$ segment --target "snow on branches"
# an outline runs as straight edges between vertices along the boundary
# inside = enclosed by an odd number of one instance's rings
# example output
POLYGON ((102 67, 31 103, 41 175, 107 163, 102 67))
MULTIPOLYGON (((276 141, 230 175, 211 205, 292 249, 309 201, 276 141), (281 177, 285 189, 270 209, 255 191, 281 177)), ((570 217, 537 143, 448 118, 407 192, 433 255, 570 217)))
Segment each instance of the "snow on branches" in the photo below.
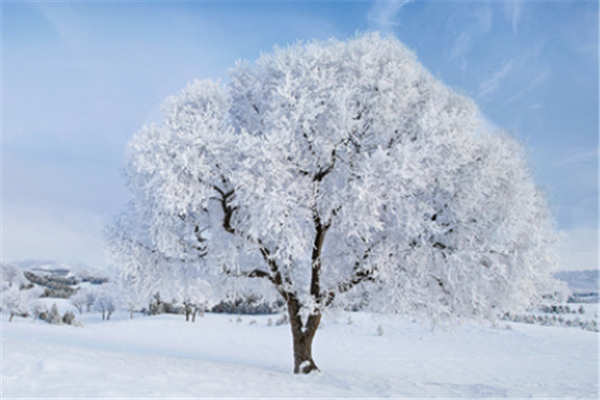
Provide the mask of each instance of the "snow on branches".
POLYGON ((129 145, 128 181, 134 196, 133 206, 122 221, 128 221, 127 229, 113 229, 113 255, 126 274, 159 276, 165 271, 194 271, 194 277, 213 283, 217 294, 224 277, 240 277, 267 283, 288 305, 295 340, 296 373, 316 369, 308 348, 324 308, 359 300, 377 310, 404 313, 442 321, 466 318, 492 318, 529 303, 552 288, 551 270, 557 265, 556 234, 541 193, 535 188, 520 144, 502 132, 486 132, 475 104, 436 81, 417 61, 414 55, 395 39, 367 33, 343 43, 335 40, 294 45, 262 56, 253 67, 243 62, 231 70, 227 88, 211 81, 195 81, 165 103, 163 124, 142 128, 129 145))

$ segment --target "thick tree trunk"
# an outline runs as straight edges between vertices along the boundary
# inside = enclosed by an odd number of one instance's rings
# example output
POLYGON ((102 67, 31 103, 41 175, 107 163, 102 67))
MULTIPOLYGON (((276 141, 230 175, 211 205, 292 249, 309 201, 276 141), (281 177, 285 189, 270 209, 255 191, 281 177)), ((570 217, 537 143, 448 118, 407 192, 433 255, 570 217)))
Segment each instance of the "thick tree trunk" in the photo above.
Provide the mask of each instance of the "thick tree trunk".
POLYGON ((300 305, 295 297, 288 300, 288 314, 290 322, 293 339, 294 367, 294 373, 297 374, 301 373, 306 374, 319 370, 312 356, 312 345, 314 337, 318 328, 321 316, 318 312, 309 316, 305 324, 303 324, 300 314, 300 305))

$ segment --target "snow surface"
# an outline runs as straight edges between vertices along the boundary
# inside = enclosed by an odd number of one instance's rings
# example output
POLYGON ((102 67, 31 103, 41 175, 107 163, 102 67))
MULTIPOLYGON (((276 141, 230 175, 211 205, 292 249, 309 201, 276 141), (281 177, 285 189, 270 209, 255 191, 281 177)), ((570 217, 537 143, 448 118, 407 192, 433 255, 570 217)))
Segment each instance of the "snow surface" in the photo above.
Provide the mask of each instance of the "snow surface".
POLYGON ((362 313, 351 313, 328 317, 317 334, 314 345, 314 357, 322 372, 307 376, 293 376, 291 338, 288 325, 270 326, 279 316, 239 316, 208 314, 193 324, 176 315, 128 318, 127 313, 116 313, 110 321, 103 322, 97 312, 77 317, 85 323, 83 327, 57 326, 18 317, 10 324, 2 314, 2 398, 153 398, 260 397, 295 398, 368 397, 541 398, 598 398, 598 333, 578 330, 511 323, 510 327, 492 328, 475 325, 462 325, 445 332, 405 320, 377 317, 362 313))

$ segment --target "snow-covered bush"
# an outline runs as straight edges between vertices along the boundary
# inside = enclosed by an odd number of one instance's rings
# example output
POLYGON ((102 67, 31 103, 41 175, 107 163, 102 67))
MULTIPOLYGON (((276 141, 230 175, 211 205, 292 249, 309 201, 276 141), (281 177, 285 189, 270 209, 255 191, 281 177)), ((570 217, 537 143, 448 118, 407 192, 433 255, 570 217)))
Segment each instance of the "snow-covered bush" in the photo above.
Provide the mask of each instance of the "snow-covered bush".
POLYGON ((68 324, 66 325, 82 326, 76 319, 75 314, 71 311, 67 311, 61 316, 60 312, 56 303, 54 303, 49 310, 44 303, 38 303, 34 308, 34 319, 40 319, 50 324, 55 325, 68 324))
POLYGON ((30 311, 32 311, 36 301, 42 294, 43 290, 37 287, 29 288, 21 288, 16 285, 16 282, 11 283, 3 280, 1 288, 1 296, 2 300, 1 305, 3 311, 7 311, 9 314, 9 322, 12 322, 14 316, 28 317, 30 311))
POLYGON ((183 314, 183 308, 177 305, 175 298, 170 301, 164 300, 160 292, 156 292, 152 297, 149 303, 148 312, 149 315, 170 314, 183 314))
POLYGON ((58 309, 58 307, 56 303, 54 303, 51 307, 49 311, 40 315, 40 318, 51 324, 57 325, 62 324, 62 318, 58 309))
POLYGON ((488 132, 474 102, 453 92, 425 71, 412 53, 394 38, 368 34, 346 41, 310 42, 265 54, 253 66, 243 63, 231 70, 227 89, 212 81, 196 81, 165 103, 163 124, 144 127, 130 143, 127 176, 135 200, 115 222, 108 235, 113 261, 126 277, 135 277, 145 287, 154 291, 190 272, 210 283, 214 293, 224 295, 228 277, 262 285, 261 294, 267 298, 278 296, 286 305, 293 335, 294 371, 306 373, 318 369, 312 357, 312 343, 325 308, 352 306, 357 298, 372 310, 408 314, 433 322, 496 319, 505 312, 523 308, 555 289, 551 271, 557 265, 556 232, 542 195, 535 186, 522 147, 503 132, 488 132))
POLYGON ((73 312, 71 311, 66 311, 63 316, 62 318, 62 322, 65 324, 70 325, 75 325, 76 323, 76 318, 73 312))

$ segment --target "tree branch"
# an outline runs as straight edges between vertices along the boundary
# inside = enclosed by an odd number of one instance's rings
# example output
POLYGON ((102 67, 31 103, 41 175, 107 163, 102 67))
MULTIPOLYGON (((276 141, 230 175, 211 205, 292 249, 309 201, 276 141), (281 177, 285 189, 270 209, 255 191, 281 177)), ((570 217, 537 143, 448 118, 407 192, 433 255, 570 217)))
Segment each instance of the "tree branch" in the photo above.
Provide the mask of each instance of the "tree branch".
POLYGON ((225 270, 225 273, 230 276, 236 277, 236 278, 240 277, 251 278, 258 278, 267 279, 273 283, 275 284, 273 277, 267 272, 260 269, 255 269, 251 271, 242 271, 236 272, 229 270, 225 270))
POLYGON ((231 220, 234 212, 239 208, 237 207, 232 207, 229 203, 235 193, 236 192, 232 189, 226 192, 217 186, 212 184, 213 189, 219 193, 221 197, 216 199, 221 205, 222 210, 224 214, 222 226, 229 233, 233 235, 237 235, 236 231, 231 224, 231 220))
MULTIPOLYGON (((248 275, 246 277, 254 277, 265 278, 272 282, 277 290, 285 300, 289 297, 289 293, 285 291, 284 286, 284 280, 279 267, 273 258, 271 252, 263 242, 259 239, 255 239, 241 233, 231 225, 233 214, 240 208, 231 206, 230 201, 233 197, 235 193, 234 189, 226 191, 213 184, 213 189, 219 193, 220 198, 215 198, 221 205, 222 210, 224 214, 222 226, 225 231, 233 235, 255 244, 259 245, 259 250, 263 258, 269 267, 270 273, 258 269, 250 272, 252 276, 248 275)), ((285 282, 290 283, 288 278, 285 282)))
POLYGON ((315 204, 313 207, 313 220, 316 232, 311 258, 311 280, 310 293, 316 300, 320 293, 320 276, 322 264, 321 255, 326 234, 330 226, 331 221, 323 225, 315 204))
MULTIPOLYGON (((186 260, 182 258, 169 257, 164 254, 159 250, 151 247, 145 244, 138 240, 134 239, 130 237, 123 238, 133 245, 142 248, 151 253, 156 255, 164 261, 169 262, 176 262, 187 263, 191 260, 186 260)), ((209 253, 206 247, 197 246, 193 248, 200 252, 197 255, 198 260, 199 259, 204 257, 209 253)))
POLYGON ((373 281, 376 268, 368 269, 361 268, 361 263, 368 259, 373 249, 381 241, 377 241, 366 249, 361 260, 356 261, 354 268, 354 273, 347 279, 340 282, 332 289, 324 293, 319 296, 318 302, 326 306, 330 305, 334 300, 336 295, 347 292, 359 284, 366 281, 373 281))

